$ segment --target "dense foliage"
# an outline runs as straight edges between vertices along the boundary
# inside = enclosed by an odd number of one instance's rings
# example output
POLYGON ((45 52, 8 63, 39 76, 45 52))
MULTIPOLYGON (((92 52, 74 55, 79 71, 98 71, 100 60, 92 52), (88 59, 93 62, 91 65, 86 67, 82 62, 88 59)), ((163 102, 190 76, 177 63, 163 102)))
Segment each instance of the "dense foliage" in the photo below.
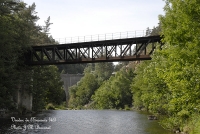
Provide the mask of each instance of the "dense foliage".
POLYGON ((74 108, 81 107, 89 103, 90 103, 91 99, 91 97, 94 93, 94 91, 98 88, 98 84, 96 79, 94 75, 90 73, 87 73, 81 80, 78 84, 79 85, 72 86, 70 89, 70 94, 69 107, 74 108))
POLYGON ((55 105, 60 105, 64 100, 65 102, 65 94, 64 90, 62 86, 63 84, 60 79, 60 74, 57 67, 52 65, 50 66, 42 66, 34 67, 33 82, 33 92, 32 90, 33 98, 33 110, 44 109, 44 105, 45 106, 51 103, 55 105))
MULTIPOLYGON (((0 108, 11 109, 16 109, 16 96, 18 91, 22 92, 20 93, 26 92, 33 95, 33 106, 34 110, 36 110, 44 108, 45 104, 50 102, 55 103, 61 103, 63 92, 62 88, 62 84, 60 80, 57 67, 53 66, 39 67, 29 67, 24 64, 25 58, 24 54, 31 48, 31 45, 38 45, 43 44, 46 42, 55 42, 50 35, 49 37, 50 21, 50 16, 45 22, 45 26, 39 26, 35 24, 39 18, 36 14, 35 7, 36 7, 35 3, 28 7, 24 2, 12 0, 1 0, 0 3, 0 66, 0 108)), ((18 106, 19 108, 24 106, 18 106)))
POLYGON ((172 0, 168 1, 168 0, 166 2, 165 10, 166 14, 160 17, 162 29, 162 33, 164 36, 164 41, 166 45, 165 49, 160 53, 165 60, 166 65, 165 66, 165 72, 162 71, 158 76, 162 78, 166 83, 171 94, 171 97, 168 102, 170 107, 168 109, 170 113, 172 118, 178 118, 180 124, 176 124, 182 127, 182 124, 186 124, 190 118, 192 114, 199 112, 200 106, 199 104, 200 100, 200 43, 199 36, 200 32, 199 28, 200 24, 199 21, 199 17, 200 9, 199 11, 200 3, 195 0, 190 0, 178 1, 172 0), (173 20, 176 18, 176 21, 173 20))
POLYGON ((122 109, 120 108, 124 109, 126 107, 130 107, 132 104, 132 96, 130 88, 130 84, 132 81, 132 77, 133 79, 134 75, 131 69, 129 70, 125 70, 127 69, 123 68, 113 76, 111 76, 109 80, 105 81, 104 82, 95 92, 96 93, 92 96, 92 100, 94 101, 93 107, 99 109, 122 109))
POLYGON ((84 71, 85 75, 77 85, 71 87, 69 91, 70 93, 69 107, 74 108, 87 108, 104 109, 108 109, 112 108, 119 109, 125 109, 129 108, 132 104, 132 97, 130 85, 134 76, 134 74, 130 68, 126 68, 124 65, 128 64, 122 62, 114 67, 113 63, 104 63, 88 64, 84 71), (113 74, 114 69, 115 70, 121 70, 118 72, 113 74))
POLYGON ((86 105, 92 101, 91 98, 91 97, 98 88, 99 87, 102 85, 103 81, 104 81, 110 78, 114 69, 113 63, 98 63, 94 64, 88 64, 84 71, 84 76, 77 85, 71 87, 69 91, 70 95, 69 103, 69 107, 73 108, 82 107, 86 105))
POLYGON ((199 116, 200 88, 200 58, 199 25, 200 25, 198 16, 200 12, 199 7, 200 7, 200 3, 195 0, 165 0, 166 4, 165 9, 165 16, 160 16, 161 26, 163 38, 164 45, 161 50, 157 49, 156 53, 154 53, 152 60, 148 62, 144 62, 140 64, 136 71, 137 76, 135 78, 132 84, 133 102, 134 105, 139 108, 143 108, 150 111, 154 113, 163 115, 160 123, 166 128, 171 129, 175 128, 179 128, 183 131, 187 132, 191 131, 193 125, 188 126, 193 120, 193 114, 197 117, 199 116))

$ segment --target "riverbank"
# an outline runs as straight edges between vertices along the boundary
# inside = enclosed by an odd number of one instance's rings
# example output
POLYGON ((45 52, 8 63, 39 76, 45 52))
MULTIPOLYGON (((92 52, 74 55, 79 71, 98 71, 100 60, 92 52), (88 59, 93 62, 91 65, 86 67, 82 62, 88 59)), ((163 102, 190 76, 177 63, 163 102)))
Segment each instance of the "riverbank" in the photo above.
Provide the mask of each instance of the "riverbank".
POLYGON ((197 113, 192 115, 188 116, 187 120, 178 120, 175 116, 173 119, 168 117, 169 116, 158 114, 154 114, 150 112, 149 112, 144 108, 132 108, 135 110, 143 113, 147 113, 151 115, 154 119, 155 116, 158 121, 159 125, 163 127, 165 129, 171 132, 179 134, 200 134, 200 115, 198 114, 197 113), (174 125, 175 124, 177 125, 174 125))

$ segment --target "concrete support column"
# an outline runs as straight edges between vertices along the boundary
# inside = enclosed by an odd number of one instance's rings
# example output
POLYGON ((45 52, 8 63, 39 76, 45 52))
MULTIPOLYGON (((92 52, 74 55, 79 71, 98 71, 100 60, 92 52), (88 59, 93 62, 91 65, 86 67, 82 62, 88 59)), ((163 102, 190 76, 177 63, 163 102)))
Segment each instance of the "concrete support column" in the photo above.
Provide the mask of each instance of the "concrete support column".
POLYGON ((69 87, 73 86, 73 85, 77 84, 78 80, 79 82, 80 80, 84 75, 80 74, 61 74, 61 79, 64 83, 64 88, 66 95, 66 104, 68 108, 68 103, 70 95, 69 97, 69 87))
POLYGON ((17 90, 16 90, 14 98, 13 98, 16 105, 16 107, 19 111, 21 110, 25 110, 25 112, 30 111, 32 111, 32 99, 33 101, 32 93, 30 91, 31 89, 29 88, 34 88, 29 84, 31 84, 32 78, 31 79, 32 75, 31 76, 32 71, 30 70, 28 70, 24 71, 24 69, 22 73, 21 71, 21 76, 19 76, 19 82, 17 86, 17 90), (27 77, 22 76, 24 75, 27 75, 27 77))

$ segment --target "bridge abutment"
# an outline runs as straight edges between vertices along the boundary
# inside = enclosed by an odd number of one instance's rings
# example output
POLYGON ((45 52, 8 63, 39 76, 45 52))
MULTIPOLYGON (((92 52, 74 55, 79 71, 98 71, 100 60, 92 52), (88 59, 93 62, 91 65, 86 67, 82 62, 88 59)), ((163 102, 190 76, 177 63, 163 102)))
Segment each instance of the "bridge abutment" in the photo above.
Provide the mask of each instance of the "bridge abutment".
POLYGON ((16 91, 16 96, 15 100, 16 104, 16 108, 20 111, 22 110, 23 113, 23 110, 28 111, 32 111, 32 99, 33 101, 32 93, 30 93, 25 90, 21 88, 17 88, 19 89, 16 91))
POLYGON ((32 92, 31 92, 33 87, 32 84, 33 79, 32 76, 33 71, 26 68, 24 68, 18 72, 18 84, 16 85, 16 89, 14 93, 13 100, 15 104, 17 110, 22 114, 26 114, 28 112, 32 111, 32 105, 33 99, 32 92), (25 76, 27 77, 24 77, 25 76))
POLYGON ((76 83, 80 81, 80 79, 85 75, 81 74, 61 74, 61 78, 64 83, 64 88, 66 95, 66 104, 68 107, 69 93, 69 87, 74 86, 72 85, 78 84, 76 83))

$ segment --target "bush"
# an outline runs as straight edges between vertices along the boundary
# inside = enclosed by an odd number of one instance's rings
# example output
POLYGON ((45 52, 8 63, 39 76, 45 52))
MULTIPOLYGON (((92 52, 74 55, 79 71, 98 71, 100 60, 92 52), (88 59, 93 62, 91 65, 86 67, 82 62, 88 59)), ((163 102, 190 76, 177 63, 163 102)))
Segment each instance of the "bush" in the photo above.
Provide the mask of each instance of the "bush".
POLYGON ((124 110, 130 110, 130 107, 127 105, 125 105, 124 108, 124 110))
POLYGON ((55 110, 55 106, 51 103, 50 103, 46 106, 46 110, 55 110))
POLYGON ((190 128, 192 129, 191 134, 200 134, 200 115, 196 115, 192 117, 192 122, 190 124, 190 128))
POLYGON ((66 101, 64 102, 63 103, 59 105, 55 105, 55 109, 58 110, 66 110, 66 101))

